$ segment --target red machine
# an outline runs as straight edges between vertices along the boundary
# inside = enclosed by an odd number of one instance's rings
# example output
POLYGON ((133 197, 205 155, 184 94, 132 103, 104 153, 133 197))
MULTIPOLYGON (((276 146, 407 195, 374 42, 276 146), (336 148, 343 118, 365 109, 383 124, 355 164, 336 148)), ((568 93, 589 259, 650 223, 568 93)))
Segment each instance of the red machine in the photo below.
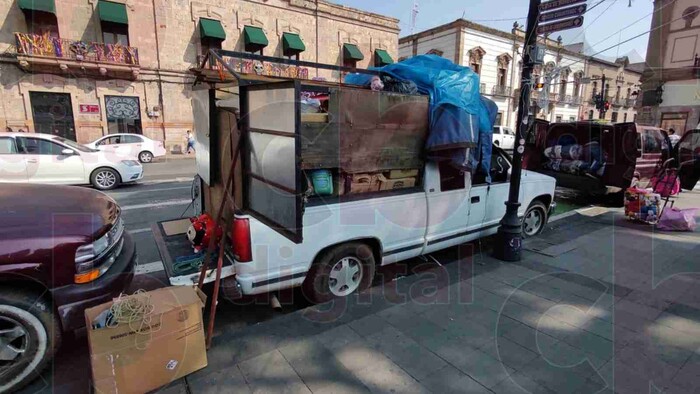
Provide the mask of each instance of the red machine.
POLYGON ((190 218, 191 223, 192 223, 187 232, 187 236, 193 246, 195 252, 199 252, 208 246, 212 236, 215 236, 215 244, 218 244, 223 234, 222 228, 216 224, 213 218, 207 213, 205 213, 197 217, 190 218))

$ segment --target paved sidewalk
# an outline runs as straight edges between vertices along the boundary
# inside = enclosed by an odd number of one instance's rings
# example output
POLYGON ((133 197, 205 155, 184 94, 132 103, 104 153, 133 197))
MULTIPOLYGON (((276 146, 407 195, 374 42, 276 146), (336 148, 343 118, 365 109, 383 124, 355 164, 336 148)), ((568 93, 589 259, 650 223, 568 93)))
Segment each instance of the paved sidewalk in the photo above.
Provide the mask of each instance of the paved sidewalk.
MULTIPOLYGON (((523 261, 517 264, 503 263, 477 251, 472 244, 433 255, 445 265, 378 285, 363 294, 329 304, 315 306, 238 330, 220 326, 209 354, 209 366, 168 387, 165 391, 199 393, 234 392, 344 393, 351 392, 605 393, 700 392, 700 282, 697 274, 700 263, 700 229, 693 233, 661 233, 648 226, 627 222, 619 210, 590 210, 553 223, 541 236, 526 241, 523 261)), ((700 206, 700 192, 684 193, 681 204, 700 206)))

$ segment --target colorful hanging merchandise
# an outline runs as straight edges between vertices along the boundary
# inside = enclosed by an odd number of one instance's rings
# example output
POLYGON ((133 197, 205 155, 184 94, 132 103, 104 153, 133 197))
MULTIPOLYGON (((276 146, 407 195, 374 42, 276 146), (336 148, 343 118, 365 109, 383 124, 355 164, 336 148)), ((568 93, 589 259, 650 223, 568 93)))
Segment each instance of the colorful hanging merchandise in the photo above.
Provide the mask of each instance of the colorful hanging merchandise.
POLYGON ((660 209, 661 196, 648 190, 636 188, 628 188, 625 192, 624 209, 625 207, 625 215, 628 219, 651 224, 655 224, 658 220, 660 209))

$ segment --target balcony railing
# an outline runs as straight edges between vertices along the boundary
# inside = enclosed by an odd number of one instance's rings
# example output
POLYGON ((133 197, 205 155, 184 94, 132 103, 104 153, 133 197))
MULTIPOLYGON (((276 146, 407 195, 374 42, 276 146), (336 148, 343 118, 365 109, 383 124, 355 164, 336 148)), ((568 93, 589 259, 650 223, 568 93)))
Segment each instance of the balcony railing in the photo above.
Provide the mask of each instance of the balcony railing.
POLYGON ((496 85, 492 87, 492 95, 497 96, 501 96, 510 97, 511 95, 511 86, 496 85))
POLYGON ((627 107, 634 108, 636 105, 636 99, 630 98, 628 98, 627 97, 625 106, 627 107))
POLYGON ((139 66, 139 61, 138 52, 137 48, 126 46, 119 44, 106 44, 65 39, 54 37, 47 35, 40 35, 24 33, 15 33, 17 52, 19 55, 23 55, 35 57, 47 57, 64 59, 68 60, 118 64, 120 65, 139 66))

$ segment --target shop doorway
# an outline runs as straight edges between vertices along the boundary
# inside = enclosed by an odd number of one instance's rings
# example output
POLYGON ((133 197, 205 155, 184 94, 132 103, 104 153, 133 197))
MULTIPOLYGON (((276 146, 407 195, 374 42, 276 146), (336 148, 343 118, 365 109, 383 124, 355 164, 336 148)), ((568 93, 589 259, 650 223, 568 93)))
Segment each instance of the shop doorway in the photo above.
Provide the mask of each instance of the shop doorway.
POLYGON ((138 97, 122 96, 105 96, 105 109, 109 134, 122 133, 127 133, 142 134, 142 130, 140 106, 138 97))
POLYGON ((60 136, 67 139, 75 141, 76 137, 72 107, 71 98, 69 94, 65 93, 29 92, 35 132, 60 136))

